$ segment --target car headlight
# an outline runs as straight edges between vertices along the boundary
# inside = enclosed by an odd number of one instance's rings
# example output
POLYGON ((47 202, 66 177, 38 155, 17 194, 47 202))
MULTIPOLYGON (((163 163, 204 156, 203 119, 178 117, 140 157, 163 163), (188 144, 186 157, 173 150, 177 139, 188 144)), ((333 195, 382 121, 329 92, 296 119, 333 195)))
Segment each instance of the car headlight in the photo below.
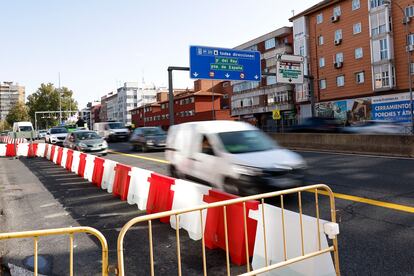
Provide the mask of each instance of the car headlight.
POLYGON ((237 165, 233 167, 234 172, 239 175, 257 176, 261 175, 263 172, 261 169, 252 167, 242 166, 237 165))
POLYGON ((83 143, 79 143, 79 147, 83 148, 87 148, 87 145, 83 143))
POLYGON ((147 140, 146 143, 148 145, 153 145, 154 143, 154 141, 152 140, 147 140))
POLYGON ((108 146, 107 142, 105 141, 102 142, 102 147, 105 148, 109 147, 108 146))

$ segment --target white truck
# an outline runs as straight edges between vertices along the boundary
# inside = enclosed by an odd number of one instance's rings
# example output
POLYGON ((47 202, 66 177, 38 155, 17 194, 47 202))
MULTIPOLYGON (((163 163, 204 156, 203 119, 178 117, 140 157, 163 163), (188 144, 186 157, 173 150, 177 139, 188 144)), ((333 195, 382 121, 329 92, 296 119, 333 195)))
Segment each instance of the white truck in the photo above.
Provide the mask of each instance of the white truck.
POLYGON ((99 134, 97 135, 99 135, 108 141, 117 141, 121 140, 124 141, 128 141, 129 137, 129 130, 120 122, 101 122, 97 123, 94 123, 93 130, 99 134))

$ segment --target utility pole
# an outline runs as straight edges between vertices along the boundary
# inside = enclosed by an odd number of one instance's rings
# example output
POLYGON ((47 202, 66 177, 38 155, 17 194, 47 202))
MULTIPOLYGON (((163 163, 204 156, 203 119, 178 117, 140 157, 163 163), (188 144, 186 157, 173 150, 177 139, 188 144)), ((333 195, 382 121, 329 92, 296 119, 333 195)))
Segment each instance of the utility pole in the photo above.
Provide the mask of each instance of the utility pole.
POLYGON ((58 74, 58 81, 59 89, 58 87, 59 103, 59 125, 63 124, 62 123, 62 114, 61 97, 61 90, 60 75, 60 71, 58 74))

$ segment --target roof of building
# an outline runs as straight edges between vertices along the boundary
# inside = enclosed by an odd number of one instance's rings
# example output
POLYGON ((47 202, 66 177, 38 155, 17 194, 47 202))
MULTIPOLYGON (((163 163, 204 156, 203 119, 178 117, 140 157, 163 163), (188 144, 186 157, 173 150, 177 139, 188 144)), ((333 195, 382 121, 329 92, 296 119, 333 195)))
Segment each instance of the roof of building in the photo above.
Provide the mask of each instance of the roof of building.
POLYGON ((324 0, 320 2, 296 15, 295 15, 289 19, 292 22, 294 19, 311 14, 320 10, 326 7, 342 1, 343 0, 324 0))

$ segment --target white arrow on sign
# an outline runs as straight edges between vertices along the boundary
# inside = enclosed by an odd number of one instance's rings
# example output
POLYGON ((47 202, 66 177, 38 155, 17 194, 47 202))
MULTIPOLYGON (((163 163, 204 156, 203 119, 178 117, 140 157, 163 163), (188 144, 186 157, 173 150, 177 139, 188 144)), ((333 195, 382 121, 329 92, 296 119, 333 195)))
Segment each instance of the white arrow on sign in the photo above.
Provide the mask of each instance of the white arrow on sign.
POLYGON ((196 72, 194 72, 193 75, 195 77, 197 77, 199 74, 196 72))
POLYGON ((229 78, 230 76, 227 72, 225 75, 226 78, 229 78))
POLYGON ((259 77, 256 75, 253 77, 257 80, 259 77))

